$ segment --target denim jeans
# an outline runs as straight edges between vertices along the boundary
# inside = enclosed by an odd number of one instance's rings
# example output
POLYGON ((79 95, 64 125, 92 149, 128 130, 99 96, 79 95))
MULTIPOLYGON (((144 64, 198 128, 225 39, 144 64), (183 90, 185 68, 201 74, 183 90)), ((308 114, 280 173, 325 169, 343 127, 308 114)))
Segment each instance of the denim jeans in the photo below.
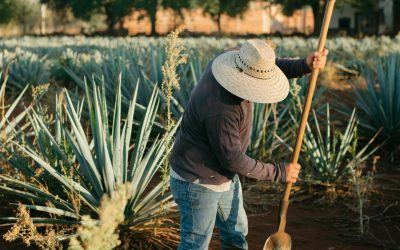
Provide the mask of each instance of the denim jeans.
POLYGON ((170 180, 170 186, 175 202, 177 203, 180 214, 181 234, 181 241, 177 250, 207 250, 210 242, 215 223, 220 233, 223 249, 237 248, 242 249, 249 249, 245 238, 248 232, 248 226, 247 217, 243 206, 242 189, 237 174, 232 181, 230 190, 225 192, 215 192, 200 185, 172 178, 170 180))

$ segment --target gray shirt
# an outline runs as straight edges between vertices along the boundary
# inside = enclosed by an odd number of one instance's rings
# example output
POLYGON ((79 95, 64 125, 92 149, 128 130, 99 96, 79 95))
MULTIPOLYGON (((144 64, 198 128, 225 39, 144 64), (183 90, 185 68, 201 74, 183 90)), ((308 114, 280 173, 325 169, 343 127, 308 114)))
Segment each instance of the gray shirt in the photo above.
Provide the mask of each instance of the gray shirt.
MULTIPOLYGON (((286 175, 284 164, 278 163, 265 163, 252 158, 245 154, 250 141, 250 135, 252 124, 252 103, 236 96, 227 91, 217 82, 212 73, 210 62, 193 92, 183 115, 182 122, 178 131, 170 159, 171 167, 179 176, 188 181, 203 184, 217 185, 228 182, 237 174, 260 180, 285 181, 286 175)), ((305 59, 277 59, 276 64, 285 74, 289 78, 299 77, 310 72, 305 59)))

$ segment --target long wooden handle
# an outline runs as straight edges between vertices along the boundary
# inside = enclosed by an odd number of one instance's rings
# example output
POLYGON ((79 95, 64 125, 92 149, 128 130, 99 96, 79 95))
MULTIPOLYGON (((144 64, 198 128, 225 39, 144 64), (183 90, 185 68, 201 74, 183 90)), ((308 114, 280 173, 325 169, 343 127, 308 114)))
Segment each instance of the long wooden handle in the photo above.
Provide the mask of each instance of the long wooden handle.
MULTIPOLYGON (((298 161, 302 143, 307 122, 312 100, 314 93, 317 80, 319 72, 319 69, 313 69, 311 75, 308 88, 306 100, 304 104, 300 125, 298 132, 295 146, 292 157, 292 163, 296 164, 298 161)), ((326 7, 321 31, 319 39, 318 48, 318 52, 322 52, 325 48, 325 44, 330 22, 332 14, 334 8, 335 0, 328 0, 326 7)), ((289 201, 290 191, 293 183, 289 182, 286 184, 282 199, 285 203, 289 201)), ((287 209, 280 210, 280 220, 285 219, 287 209)))

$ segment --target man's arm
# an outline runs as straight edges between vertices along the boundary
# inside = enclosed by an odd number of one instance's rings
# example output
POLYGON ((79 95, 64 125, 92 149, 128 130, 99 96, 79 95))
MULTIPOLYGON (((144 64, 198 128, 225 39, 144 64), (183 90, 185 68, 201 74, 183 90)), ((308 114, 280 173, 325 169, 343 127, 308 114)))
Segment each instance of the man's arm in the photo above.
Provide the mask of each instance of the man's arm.
POLYGON ((311 72, 315 68, 322 69, 325 67, 328 53, 330 52, 325 48, 321 53, 316 51, 308 54, 307 58, 302 59, 280 58, 276 58, 276 64, 283 72, 287 78, 295 78, 300 77, 311 72))
POLYGON ((302 77, 302 76, 311 72, 311 68, 308 66, 306 58, 301 59, 285 58, 277 58, 276 60, 276 64, 282 71, 286 76, 288 79, 302 77))
POLYGON ((280 181, 285 182, 286 180, 286 172, 284 164, 274 164, 264 163, 249 157, 242 150, 239 133, 239 120, 232 111, 232 114, 222 114, 211 116, 206 118, 206 125, 207 135, 214 153, 221 166, 232 172, 240 174, 244 176, 260 180, 280 181))

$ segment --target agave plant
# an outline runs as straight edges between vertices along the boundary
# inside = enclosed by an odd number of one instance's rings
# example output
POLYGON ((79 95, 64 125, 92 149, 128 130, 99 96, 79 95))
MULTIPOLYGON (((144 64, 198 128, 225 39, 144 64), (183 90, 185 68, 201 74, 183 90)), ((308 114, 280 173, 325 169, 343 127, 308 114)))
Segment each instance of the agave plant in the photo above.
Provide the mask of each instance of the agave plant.
POLYGON ((28 84, 32 85, 43 84, 48 82, 50 77, 50 72, 47 61, 47 58, 38 56, 35 52, 26 51, 18 48, 13 52, 5 50, 0 53, 0 68, 10 67, 9 72, 9 83, 13 86, 22 91, 28 84))
MULTIPOLYGON (((14 137, 14 133, 12 133, 16 128, 23 120, 31 106, 28 107, 18 114, 14 114, 19 103, 26 92, 29 86, 26 86, 19 95, 11 104, 7 104, 5 96, 6 92, 6 88, 8 76, 6 75, 0 89, 0 141, 5 144, 6 144, 14 137), (11 117, 13 119, 10 121, 11 117)), ((0 71, 0 79, 2 78, 2 74, 0 71)))
POLYGON ((286 155, 282 152, 278 151, 281 145, 280 141, 274 136, 278 134, 280 138, 285 138, 286 141, 291 134, 290 128, 288 130, 289 124, 285 123, 283 118, 287 113, 290 107, 285 105, 278 110, 276 104, 255 104, 253 106, 253 120, 249 146, 248 151, 249 156, 265 161, 276 160, 280 160, 275 158, 278 154, 281 158, 286 155))
MULTIPOLYGON (((258 159, 268 161, 273 160, 275 161, 287 159, 291 155, 281 149, 286 149, 281 142, 287 143, 293 139, 296 136, 293 124, 293 119, 299 120, 301 115, 302 103, 305 97, 308 83, 307 78, 303 76, 303 78, 291 80, 290 98, 278 104, 263 104, 253 103, 253 121, 249 147, 247 152, 249 155, 258 159), (277 159, 278 155, 281 159, 277 159)), ((320 99, 325 90, 323 87, 319 87, 314 96, 314 102, 319 102, 320 99)))
MULTIPOLYGON (((313 181, 321 182, 327 184, 334 184, 343 176, 347 174, 349 167, 351 154, 350 150, 355 140, 358 140, 357 131, 358 120, 356 118, 356 113, 354 109, 343 134, 332 126, 330 112, 329 103, 326 106, 326 121, 324 128, 319 122, 315 110, 313 110, 314 127, 307 123, 306 130, 303 141, 303 147, 301 156, 302 160, 305 164, 307 173, 310 175, 313 181)), ((378 133, 362 148, 353 149, 356 153, 352 157, 352 161, 357 160, 358 163, 363 163, 379 149, 381 145, 370 148, 378 133)), ((293 121, 298 126, 297 120, 293 119, 293 121)), ((291 146, 287 145, 290 150, 293 150, 291 146)))
MULTIPOLYGON (((31 122, 34 132, 34 140, 26 139, 14 142, 15 152, 19 152, 9 162, 16 168, 32 169, 32 161, 36 167, 45 170, 43 175, 31 175, 35 182, 22 181, 0 174, 0 189, 20 197, 23 204, 28 208, 43 213, 42 217, 33 217, 33 223, 80 225, 85 214, 96 218, 101 198, 105 195, 113 197, 116 185, 130 183, 130 197, 124 210, 125 219, 120 228, 121 233, 127 237, 133 235, 131 248, 138 249, 142 246, 152 246, 159 249, 172 249, 178 242, 177 226, 169 219, 174 212, 172 197, 169 192, 163 192, 162 183, 155 184, 150 182, 156 174, 167 154, 165 145, 171 140, 176 128, 172 130, 169 137, 150 139, 159 103, 155 89, 154 89, 137 131, 133 133, 133 125, 138 88, 136 88, 129 103, 129 107, 126 117, 122 118, 121 104, 122 99, 120 79, 115 96, 114 110, 111 129, 109 126, 106 93, 106 89, 93 84, 92 89, 86 84, 86 107, 90 116, 88 124, 90 132, 85 129, 84 123, 80 118, 82 103, 74 105, 68 93, 64 91, 64 101, 59 101, 63 107, 56 108, 56 118, 53 132, 37 113, 31 112, 31 122), (60 188, 46 188, 57 184, 60 188), (133 141, 133 134, 137 134, 133 141), (70 173, 77 170, 75 174, 70 173)), ((75 233, 59 236, 59 240, 75 237, 75 233)), ((12 216, 0 220, 7 222, 16 222, 12 216)))
POLYGON ((357 161, 357 163, 361 164, 368 160, 383 144, 373 146, 372 144, 381 131, 377 131, 362 148, 358 148, 355 141, 359 140, 357 130, 359 122, 356 117, 356 109, 354 109, 343 133, 334 130, 334 127, 331 126, 329 104, 326 105, 326 116, 325 139, 322 138, 322 132, 317 119, 315 111, 313 113, 315 124, 315 130, 314 134, 308 124, 305 142, 306 153, 306 157, 309 158, 315 167, 313 170, 316 177, 323 182, 328 182, 333 183, 341 177, 340 170, 342 170, 342 174, 347 175, 351 161, 357 161), (355 144, 357 148, 352 148, 355 144))
MULTIPOLYGON (((93 81, 100 81, 104 80, 107 91, 106 95, 110 103, 114 102, 115 91, 118 80, 118 72, 122 72, 122 100, 123 108, 127 107, 133 91, 136 87, 137 83, 141 82, 139 91, 141 95, 137 97, 140 104, 146 103, 152 93, 152 89, 156 86, 161 86, 162 80, 162 66, 165 60, 166 55, 162 46, 156 47, 151 46, 148 48, 128 48, 110 49, 101 53, 98 51, 91 55, 84 55, 88 58, 84 60, 76 53, 69 51, 67 56, 69 59, 62 62, 65 71, 81 89, 85 89, 85 80, 78 76, 83 76, 87 79, 93 79, 93 81), (74 63, 67 63, 72 60, 74 63)), ((201 73, 202 63, 194 54, 190 59, 189 63, 178 67, 178 73, 181 77, 180 83, 183 88, 172 97, 172 104, 171 108, 175 117, 180 117, 189 98, 191 92, 201 73)), ((158 92, 160 97, 164 102, 166 99, 162 92, 158 92)))
POLYGON ((359 111, 357 115, 360 121, 360 125, 363 130, 364 134, 373 134, 382 128, 380 136, 381 140, 390 139, 385 147, 389 152, 392 155, 400 150, 400 84, 400 53, 396 53, 376 59, 376 71, 371 70, 366 64, 360 64, 362 76, 368 88, 363 88, 361 84, 352 84, 355 95, 357 107, 359 111))

